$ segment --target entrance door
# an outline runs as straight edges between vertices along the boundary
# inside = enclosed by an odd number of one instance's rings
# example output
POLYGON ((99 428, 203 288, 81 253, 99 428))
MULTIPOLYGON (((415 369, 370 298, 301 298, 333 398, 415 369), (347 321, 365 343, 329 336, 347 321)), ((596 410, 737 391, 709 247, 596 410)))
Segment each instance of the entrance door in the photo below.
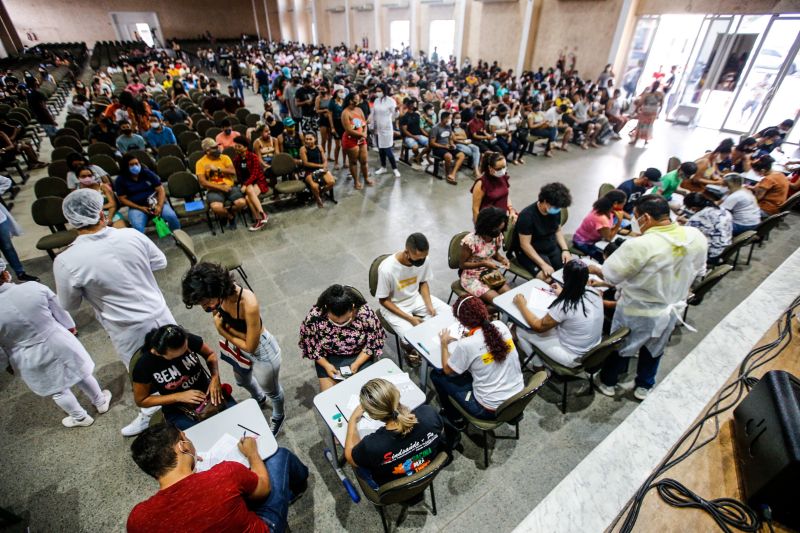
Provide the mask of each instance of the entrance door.
POLYGON ((154 47, 158 47, 162 46, 160 26, 155 12, 112 12, 110 15, 118 36, 119 40, 143 41, 149 46, 154 47))

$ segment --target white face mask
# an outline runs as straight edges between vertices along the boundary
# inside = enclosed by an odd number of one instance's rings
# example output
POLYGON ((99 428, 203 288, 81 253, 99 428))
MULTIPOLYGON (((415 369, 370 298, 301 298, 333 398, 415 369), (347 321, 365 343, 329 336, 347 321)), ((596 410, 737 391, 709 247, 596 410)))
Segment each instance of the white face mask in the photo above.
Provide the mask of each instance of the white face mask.
POLYGON ((384 94, 385 93, 379 92, 377 92, 375 93, 376 99, 380 99, 383 98, 384 94))
POLYGON ((507 172, 507 167, 504 167, 500 169, 490 169, 490 172, 492 176, 499 177, 505 176, 507 172))

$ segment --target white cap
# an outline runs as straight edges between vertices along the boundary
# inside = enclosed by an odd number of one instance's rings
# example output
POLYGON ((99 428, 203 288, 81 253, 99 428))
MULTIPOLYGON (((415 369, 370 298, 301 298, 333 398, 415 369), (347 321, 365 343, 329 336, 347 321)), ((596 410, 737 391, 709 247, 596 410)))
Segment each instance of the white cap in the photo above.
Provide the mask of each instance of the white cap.
POLYGON ((101 193, 92 189, 79 189, 72 192, 65 197, 62 206, 62 210, 65 217, 70 224, 76 228, 81 228, 95 225, 99 222, 101 213, 104 203, 103 197, 101 193))

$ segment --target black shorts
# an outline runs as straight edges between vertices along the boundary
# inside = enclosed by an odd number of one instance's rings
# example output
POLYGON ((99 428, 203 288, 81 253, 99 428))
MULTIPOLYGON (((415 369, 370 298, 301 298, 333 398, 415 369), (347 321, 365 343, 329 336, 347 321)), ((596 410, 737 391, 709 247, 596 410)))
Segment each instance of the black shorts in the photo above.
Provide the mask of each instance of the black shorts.
MULTIPOLYGON (((338 369, 344 366, 349 366, 356 361, 358 355, 350 357, 342 356, 327 356, 326 358, 328 362, 338 369)), ((325 378, 329 377, 327 373, 323 367, 315 362, 314 364, 316 372, 317 378, 325 378)), ((369 360, 363 364, 360 369, 366 368, 372 364, 373 360, 369 360)))
POLYGON ((433 147, 432 150, 433 156, 440 159, 444 159, 445 155, 449 153, 454 157, 458 154, 457 150, 453 149, 447 149, 443 148, 433 147))

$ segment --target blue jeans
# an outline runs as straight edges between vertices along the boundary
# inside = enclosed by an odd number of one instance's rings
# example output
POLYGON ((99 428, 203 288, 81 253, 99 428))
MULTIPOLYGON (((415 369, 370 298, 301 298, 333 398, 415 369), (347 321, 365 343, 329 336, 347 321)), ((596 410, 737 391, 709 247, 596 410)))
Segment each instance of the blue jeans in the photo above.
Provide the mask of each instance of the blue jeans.
POLYGON ((472 416, 480 419, 489 420, 496 418, 495 412, 486 409, 476 400, 472 386, 473 379, 469 371, 459 375, 446 375, 442 370, 434 369, 431 373, 430 378, 436 390, 441 405, 448 419, 453 421, 463 417, 452 405, 448 397, 454 398, 460 406, 472 416))
MULTIPOLYGON (((647 348, 643 346, 639 350, 639 355, 637 365, 637 372, 635 380, 635 386, 650 389, 654 386, 655 380, 661 357, 653 357, 647 348)), ((600 379, 602 383, 608 386, 615 386, 619 381, 620 374, 626 372, 631 358, 621 357, 615 350, 606 360, 600 372, 600 379)))
POLYGON ((284 448, 278 448, 277 452, 265 461, 270 481, 270 493, 262 503, 249 503, 248 507, 268 525, 271 533, 283 533, 288 526, 287 522, 288 508, 291 501, 298 493, 302 492, 309 474, 308 468, 291 452, 284 448))
POLYGON ((232 86, 234 90, 234 94, 244 102, 244 86, 243 82, 241 78, 233 78, 231 82, 231 86, 232 86))
POLYGON ((755 230, 758 225, 742 225, 733 223, 732 228, 732 234, 734 237, 746 231, 755 230))
POLYGON ((12 243, 11 228, 11 221, 7 219, 2 223, 0 223, 0 250, 8 263, 18 276, 24 273, 24 268, 12 243))
POLYGON ((576 249, 589 256, 596 261, 603 264, 604 259, 603 252, 593 244, 588 244, 582 243, 573 239, 573 247, 576 249))
MULTIPOLYGON (((200 422, 190 417, 181 410, 177 408, 170 407, 162 408, 162 412, 166 421, 170 424, 183 431, 190 428, 200 422)), ((225 400, 226 408, 230 408, 238 403, 231 397, 226 397, 225 400)))
MULTIPOLYGON (((142 233, 145 233, 145 228, 148 223, 153 217, 149 214, 137 209, 130 208, 128 212, 128 220, 132 227, 142 233)), ((173 230, 180 229, 180 223, 176 214, 170 205, 166 203, 163 206, 161 216, 167 223, 170 229, 173 230)))

